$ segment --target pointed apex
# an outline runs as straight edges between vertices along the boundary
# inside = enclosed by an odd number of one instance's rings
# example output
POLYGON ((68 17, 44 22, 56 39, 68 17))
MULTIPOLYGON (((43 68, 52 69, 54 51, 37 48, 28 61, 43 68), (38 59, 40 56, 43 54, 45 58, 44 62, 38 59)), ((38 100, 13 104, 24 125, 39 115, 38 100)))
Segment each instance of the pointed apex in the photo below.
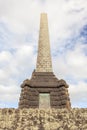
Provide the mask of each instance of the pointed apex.
POLYGON ((43 12, 42 14, 41 12, 41 16, 42 16, 46 15, 47 17, 47 13, 43 12))
POLYGON ((48 26, 47 14, 45 13, 41 13, 40 26, 39 40, 38 47, 38 54, 37 59, 36 72, 52 72, 52 64, 51 60, 50 47, 49 35, 48 26))

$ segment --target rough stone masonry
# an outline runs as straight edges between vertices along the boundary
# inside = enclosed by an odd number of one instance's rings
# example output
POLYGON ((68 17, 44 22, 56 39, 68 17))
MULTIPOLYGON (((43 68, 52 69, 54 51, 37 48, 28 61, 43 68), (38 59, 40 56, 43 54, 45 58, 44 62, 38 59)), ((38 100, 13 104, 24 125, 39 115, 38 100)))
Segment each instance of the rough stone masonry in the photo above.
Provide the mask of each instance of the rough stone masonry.
POLYGON ((87 110, 86 108, 78 109, 76 108, 68 110, 69 109, 44 109, 46 110, 42 109, 8 109, 4 108, 6 109, 0 109, 0 130, 87 130, 87 110))
MULTIPOLYGON (((71 108, 70 97, 69 99, 68 88, 68 84, 63 79, 59 80, 54 74, 52 68, 52 62, 51 57, 49 36, 48 25, 47 15, 46 13, 42 13, 41 15, 40 26, 39 41, 38 46, 38 50, 37 61, 36 68, 32 74, 31 79, 27 79, 22 83, 21 88, 22 88, 19 101, 19 108, 39 108, 41 107, 40 102, 40 95, 45 93, 49 95, 50 99, 49 104, 51 105, 48 107, 53 108, 66 108, 70 109, 71 108)), ((44 105, 42 106, 46 106, 46 105, 44 100, 44 105)), ((47 100, 46 98, 45 100, 47 100)))

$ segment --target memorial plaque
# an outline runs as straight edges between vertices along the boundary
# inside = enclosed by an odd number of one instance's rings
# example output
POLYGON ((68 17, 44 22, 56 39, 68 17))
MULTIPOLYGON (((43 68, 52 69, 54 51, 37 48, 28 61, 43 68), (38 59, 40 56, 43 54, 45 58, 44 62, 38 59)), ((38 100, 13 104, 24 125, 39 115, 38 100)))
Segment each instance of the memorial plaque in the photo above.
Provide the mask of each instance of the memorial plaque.
POLYGON ((48 93, 40 93, 39 96, 39 108, 50 108, 50 94, 48 93))

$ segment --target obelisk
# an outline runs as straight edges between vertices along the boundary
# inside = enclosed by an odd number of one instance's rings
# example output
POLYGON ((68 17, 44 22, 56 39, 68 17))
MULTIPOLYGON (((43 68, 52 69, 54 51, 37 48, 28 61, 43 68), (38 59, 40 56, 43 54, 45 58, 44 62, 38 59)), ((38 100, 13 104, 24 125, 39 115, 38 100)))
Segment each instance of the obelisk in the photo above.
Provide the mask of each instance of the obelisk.
POLYGON ((52 72, 52 64, 50 51, 50 47, 49 34, 48 25, 47 14, 46 13, 42 13, 41 15, 40 24, 40 31, 39 36, 38 51, 37 61, 36 68, 36 72, 52 72))
POLYGON ((67 83, 63 80, 59 80, 54 74, 52 68, 52 62, 51 57, 50 44, 49 37, 48 24, 47 15, 46 13, 42 13, 41 15, 40 24, 39 38, 38 47, 38 52, 37 59, 36 68, 33 72, 30 80, 28 79, 24 80, 24 81, 21 86, 22 90, 21 91, 19 102, 19 108, 40 108, 42 106, 47 106, 47 108, 66 108, 70 109, 71 107, 70 100, 68 92, 68 87, 67 83), (49 100, 45 98, 44 98, 42 102, 41 96, 44 97, 49 97, 49 100), (44 100, 44 105, 43 103, 44 100), (47 103, 49 104, 46 104, 47 103))

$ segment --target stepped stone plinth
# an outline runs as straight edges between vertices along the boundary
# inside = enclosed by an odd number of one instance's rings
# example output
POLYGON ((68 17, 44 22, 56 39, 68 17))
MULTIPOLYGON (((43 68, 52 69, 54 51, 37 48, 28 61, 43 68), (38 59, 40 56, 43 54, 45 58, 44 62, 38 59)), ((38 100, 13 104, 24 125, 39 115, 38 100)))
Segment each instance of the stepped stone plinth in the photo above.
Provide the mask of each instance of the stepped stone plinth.
MULTIPOLYGON (((41 14, 40 26, 39 41, 38 46, 38 50, 37 61, 36 68, 33 72, 31 78, 32 79, 27 79, 22 83, 21 88, 22 88, 20 97, 19 102, 19 108, 39 108, 41 106, 40 103, 40 94, 44 94, 45 93, 49 94, 50 98, 50 108, 66 108, 70 109, 71 107, 70 99, 69 97, 68 90, 68 86, 65 80, 60 80, 54 75, 52 67, 52 63, 50 51, 50 43, 49 38, 48 25, 47 14, 43 13, 44 14, 41 14)), ((45 103, 44 101, 44 105, 45 107, 45 103)), ((45 100, 47 100, 46 98, 45 100)))

